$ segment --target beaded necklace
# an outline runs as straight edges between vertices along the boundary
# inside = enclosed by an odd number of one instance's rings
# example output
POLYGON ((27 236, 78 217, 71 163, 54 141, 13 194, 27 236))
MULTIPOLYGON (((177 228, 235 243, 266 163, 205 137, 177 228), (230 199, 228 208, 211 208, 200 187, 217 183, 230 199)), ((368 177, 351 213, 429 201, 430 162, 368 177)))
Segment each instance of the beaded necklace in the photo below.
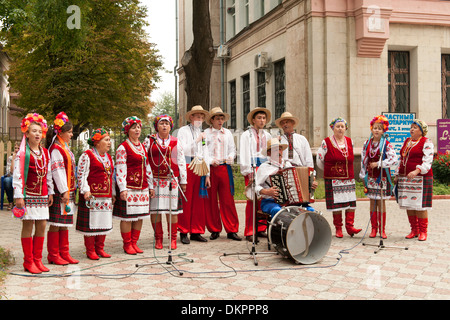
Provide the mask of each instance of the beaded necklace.
POLYGON ((344 136, 344 146, 342 149, 341 147, 338 143, 334 135, 331 138, 332 143, 334 147, 340 151, 342 155, 346 158, 348 157, 348 148, 347 141, 344 136))

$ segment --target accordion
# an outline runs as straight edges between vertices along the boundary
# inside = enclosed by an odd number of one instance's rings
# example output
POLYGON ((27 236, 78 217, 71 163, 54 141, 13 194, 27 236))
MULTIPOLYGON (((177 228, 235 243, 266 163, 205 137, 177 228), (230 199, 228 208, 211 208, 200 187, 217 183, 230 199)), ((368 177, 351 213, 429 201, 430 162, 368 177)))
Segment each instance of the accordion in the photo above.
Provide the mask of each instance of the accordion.
POLYGON ((298 205, 300 204, 314 202, 312 188, 314 168, 305 167, 292 167, 280 170, 275 174, 270 176, 271 185, 277 187, 279 190, 278 196, 274 200, 282 206, 291 205, 298 205))

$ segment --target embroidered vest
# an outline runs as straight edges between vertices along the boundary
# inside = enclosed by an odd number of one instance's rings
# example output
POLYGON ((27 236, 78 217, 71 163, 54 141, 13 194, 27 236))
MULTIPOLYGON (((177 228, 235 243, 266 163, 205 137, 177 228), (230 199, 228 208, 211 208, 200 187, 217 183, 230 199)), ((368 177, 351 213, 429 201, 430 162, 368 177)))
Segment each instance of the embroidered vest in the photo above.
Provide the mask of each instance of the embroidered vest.
MULTIPOLYGON (((64 161, 64 166, 66 169, 66 180, 67 182, 68 169, 67 171, 68 164, 68 160, 67 155, 63 148, 59 145, 59 144, 55 143, 51 146, 50 150, 50 154, 52 153, 54 149, 58 150, 62 156, 64 161)), ((72 168, 71 175, 70 190, 71 192, 76 190, 75 173, 75 160, 71 151, 69 150, 70 155, 72 158, 72 168)), ((55 182, 54 183, 55 191, 57 188, 57 186, 55 182)), ((54 169, 52 166, 52 170, 54 169)))
POLYGON ((156 140, 151 139, 151 141, 148 153, 150 160, 150 165, 152 169, 154 179, 155 178, 168 178, 170 172, 165 161, 159 150, 161 151, 168 164, 169 164, 175 176, 175 177, 179 177, 180 174, 177 162, 177 138, 170 136, 169 146, 166 148, 159 146, 159 149, 155 141, 156 140))
MULTIPOLYGON (((365 157, 366 156, 368 160, 366 171, 368 172, 368 176, 375 179, 379 177, 380 176, 381 168, 370 168, 370 163, 377 162, 379 161, 381 155, 379 147, 375 155, 371 158, 370 156, 371 152, 372 144, 371 142, 368 142, 368 144, 365 157)), ((387 140, 383 150, 387 150, 387 149, 390 144, 387 140)), ((383 177, 386 178, 386 175, 384 170, 383 175, 383 177)), ((390 168, 389 170, 389 175, 390 173, 390 168)))
POLYGON ((42 152, 43 154, 40 159, 36 160, 34 156, 30 155, 29 169, 26 184, 26 196, 39 196, 43 197, 48 195, 47 178, 48 168, 48 164, 50 160, 49 154, 47 148, 42 148, 42 152))
POLYGON ((137 153, 129 144, 126 140, 122 145, 126 149, 127 159, 126 163, 127 167, 127 174, 126 178, 127 188, 132 189, 136 189, 143 190, 148 188, 148 184, 146 172, 146 166, 148 162, 147 152, 142 144, 140 145, 145 157, 141 154, 137 153))
POLYGON ((91 194, 95 197, 112 197, 112 174, 114 170, 112 163, 112 158, 108 153, 107 155, 111 168, 106 171, 103 165, 93 152, 92 150, 87 150, 86 153, 89 157, 90 161, 89 175, 87 181, 91 191, 91 194))
MULTIPOLYGON (((422 137, 415 146, 414 145, 404 156, 404 153, 411 138, 408 138, 404 143, 400 152, 400 163, 398 171, 400 176, 405 176, 409 173, 417 169, 416 166, 422 164, 423 152, 424 145, 427 140, 427 137, 422 137)), ((434 176, 431 168, 426 175, 422 175, 424 174, 419 173, 419 175, 424 176, 434 176)))
POLYGON ((350 138, 345 137, 347 144, 347 157, 345 157, 339 149, 334 146, 329 137, 328 136, 325 140, 327 147, 327 152, 325 156, 324 163, 324 179, 338 179, 342 180, 347 179, 354 179, 354 173, 353 164, 354 158, 352 142, 350 138))

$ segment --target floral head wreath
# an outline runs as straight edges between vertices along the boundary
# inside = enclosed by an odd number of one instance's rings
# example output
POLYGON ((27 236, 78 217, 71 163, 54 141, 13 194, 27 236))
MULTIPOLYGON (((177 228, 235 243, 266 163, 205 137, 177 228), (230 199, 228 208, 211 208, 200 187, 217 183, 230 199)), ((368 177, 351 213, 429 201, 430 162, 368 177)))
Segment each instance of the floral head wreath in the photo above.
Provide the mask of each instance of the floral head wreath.
POLYGON ((25 118, 22 119, 21 126, 21 132, 25 134, 28 130, 30 125, 34 122, 35 122, 41 125, 42 129, 42 134, 45 136, 48 130, 48 127, 47 122, 42 115, 40 115, 37 113, 28 113, 25 118))
POLYGON ((389 122, 386 116, 382 115, 378 115, 380 116, 376 116, 371 120, 370 125, 370 130, 372 130, 374 124, 376 123, 380 123, 384 126, 383 127, 384 132, 387 132, 389 128, 389 122))
POLYGON ((426 136, 428 132, 428 126, 424 121, 417 119, 416 118, 413 122, 413 124, 415 124, 419 127, 421 131, 423 136, 426 136))
POLYGON ((56 117, 54 121, 54 130, 58 133, 62 132, 61 131, 61 129, 69 120, 68 116, 63 112, 60 112, 56 117))
POLYGON ((348 127, 346 120, 340 117, 336 117, 338 118, 333 119, 329 125, 331 129, 334 129, 335 124, 338 122, 343 122, 345 125, 347 131, 348 127))
POLYGON ((122 132, 123 130, 126 135, 133 124, 137 124, 142 125, 142 124, 141 120, 137 117, 136 116, 132 116, 125 119, 122 124, 122 132))
POLYGON ((88 140, 88 144, 91 146, 94 146, 95 144, 96 143, 105 137, 110 135, 109 134, 108 131, 102 128, 97 128, 99 129, 94 130, 91 136, 88 140))
POLYGON ((162 114, 164 115, 160 115, 156 117, 155 117, 154 121, 154 125, 155 131, 159 131, 157 129, 158 124, 161 120, 165 120, 169 122, 172 130, 174 125, 172 117, 166 114, 162 114))

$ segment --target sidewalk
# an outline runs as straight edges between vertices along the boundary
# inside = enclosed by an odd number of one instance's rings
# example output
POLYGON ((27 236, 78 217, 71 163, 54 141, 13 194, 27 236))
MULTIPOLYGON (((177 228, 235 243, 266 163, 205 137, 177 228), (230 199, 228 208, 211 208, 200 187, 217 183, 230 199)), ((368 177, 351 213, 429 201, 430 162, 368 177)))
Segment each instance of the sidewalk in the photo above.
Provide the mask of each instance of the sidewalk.
MULTIPOLYGON (((50 273, 34 276, 22 270, 23 256, 20 243, 21 222, 11 217, 9 212, 0 210, 0 246, 12 250, 17 262, 10 269, 1 292, 10 300, 171 300, 315 300, 319 299, 334 300, 354 299, 383 300, 432 300, 450 300, 450 221, 449 214, 450 200, 434 200, 430 218, 428 240, 423 242, 403 238, 410 231, 405 211, 399 210, 395 201, 387 201, 387 239, 383 241, 385 246, 409 247, 407 249, 384 249, 374 255, 376 247, 365 246, 361 243, 379 245, 380 239, 362 238, 369 223, 369 201, 358 201, 355 226, 364 230, 353 238, 344 233, 344 239, 335 238, 330 213, 326 212, 324 202, 314 203, 314 209, 322 212, 331 226, 333 236, 329 252, 319 263, 312 265, 298 265, 275 254, 265 255, 261 252, 267 252, 267 240, 263 238, 256 248, 258 265, 256 267, 251 255, 252 243, 244 240, 239 242, 226 239, 224 231, 219 239, 205 243, 192 242, 189 246, 178 242, 178 249, 173 251, 173 260, 177 262, 176 267, 184 272, 181 276, 167 263, 167 249, 154 251, 152 247, 153 230, 148 220, 144 222, 140 243, 145 254, 134 256, 127 255, 123 252, 118 220, 114 220, 114 230, 106 239, 105 251, 112 254, 112 258, 93 261, 86 258, 82 236, 70 229, 71 255, 80 261, 79 265, 61 266, 45 265, 50 268, 50 273), (158 262, 161 264, 136 267, 136 265, 158 262), (222 254, 239 252, 243 254, 226 256, 222 254)), ((243 236, 245 204, 238 203, 237 207, 241 222, 239 235, 243 236)), ((45 259, 48 254, 44 248, 45 259)))

